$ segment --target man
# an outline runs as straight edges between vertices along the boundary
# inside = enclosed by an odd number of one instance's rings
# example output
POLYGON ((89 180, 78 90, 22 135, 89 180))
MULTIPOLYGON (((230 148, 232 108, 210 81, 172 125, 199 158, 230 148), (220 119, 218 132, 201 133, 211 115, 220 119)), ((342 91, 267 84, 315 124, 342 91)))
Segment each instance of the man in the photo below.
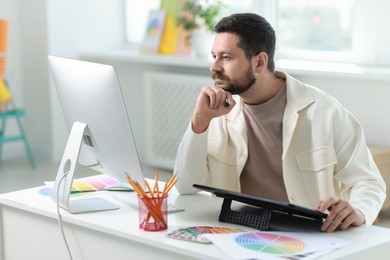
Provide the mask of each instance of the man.
POLYGON ((255 14, 234 14, 224 18, 215 26, 216 35, 211 52, 214 60, 210 69, 216 86, 203 88, 197 100, 190 124, 179 147, 174 171, 180 176, 176 186, 180 194, 189 194, 197 192, 191 185, 195 183, 286 201, 329 213, 321 228, 325 232, 372 223, 380 210, 385 198, 385 184, 367 147, 362 127, 354 116, 333 98, 322 91, 299 81, 289 75, 275 70, 274 60, 275 44, 275 33, 270 24, 263 18, 255 14))

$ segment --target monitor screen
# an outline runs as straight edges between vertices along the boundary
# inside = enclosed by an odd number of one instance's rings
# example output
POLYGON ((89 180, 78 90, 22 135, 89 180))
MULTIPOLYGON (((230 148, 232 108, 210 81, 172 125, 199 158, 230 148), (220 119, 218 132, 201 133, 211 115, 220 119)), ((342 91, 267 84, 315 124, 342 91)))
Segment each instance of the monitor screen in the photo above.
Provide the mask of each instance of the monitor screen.
MULTIPOLYGON (((123 183, 127 183, 126 172, 135 180, 143 184, 143 174, 131 128, 116 73, 113 66, 65 58, 53 56, 48 56, 49 64, 66 123, 70 133, 60 168, 74 169, 75 165, 93 166, 93 169, 113 177, 123 183), (78 147, 76 122, 86 127, 82 129, 81 143, 78 147), (75 155, 78 162, 73 161, 75 155)), ((65 169, 59 169, 56 182, 60 174, 64 174, 65 169)))

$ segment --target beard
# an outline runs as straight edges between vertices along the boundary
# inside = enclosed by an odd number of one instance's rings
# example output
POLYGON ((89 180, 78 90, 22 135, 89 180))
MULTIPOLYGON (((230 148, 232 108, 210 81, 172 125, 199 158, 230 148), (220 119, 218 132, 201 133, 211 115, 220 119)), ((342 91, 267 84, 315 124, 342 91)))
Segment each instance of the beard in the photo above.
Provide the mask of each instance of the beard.
POLYGON ((214 71, 212 74, 212 79, 214 80, 218 79, 226 81, 226 84, 220 85, 219 86, 216 82, 214 86, 219 87, 229 92, 234 95, 235 94, 240 94, 246 91, 252 87, 252 86, 256 81, 256 79, 252 71, 251 72, 251 67, 249 67, 244 76, 240 77, 241 78, 232 79, 227 76, 223 74, 223 72, 218 71, 214 71))

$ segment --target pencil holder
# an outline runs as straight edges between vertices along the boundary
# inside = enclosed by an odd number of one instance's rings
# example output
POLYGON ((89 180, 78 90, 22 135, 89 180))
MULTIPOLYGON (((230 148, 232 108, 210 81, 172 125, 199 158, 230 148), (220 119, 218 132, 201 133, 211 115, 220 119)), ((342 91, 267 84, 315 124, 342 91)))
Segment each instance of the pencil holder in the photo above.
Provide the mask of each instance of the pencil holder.
POLYGON ((140 229, 146 231, 159 231, 166 230, 168 226, 167 218, 168 214, 167 205, 167 200, 168 194, 163 195, 161 194, 154 194, 154 197, 148 196, 138 196, 139 226, 140 229))

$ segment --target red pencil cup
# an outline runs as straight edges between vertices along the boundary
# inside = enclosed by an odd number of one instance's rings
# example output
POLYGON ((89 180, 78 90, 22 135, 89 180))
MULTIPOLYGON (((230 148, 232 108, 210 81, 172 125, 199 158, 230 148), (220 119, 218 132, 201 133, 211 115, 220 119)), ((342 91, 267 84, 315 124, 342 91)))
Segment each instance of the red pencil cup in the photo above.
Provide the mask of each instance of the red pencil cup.
POLYGON ((145 196, 138 196, 139 225, 139 229, 146 231, 159 231, 166 230, 168 226, 168 221, 167 223, 168 218, 167 201, 168 193, 163 196, 161 192, 158 197, 155 193, 153 197, 145 196))

